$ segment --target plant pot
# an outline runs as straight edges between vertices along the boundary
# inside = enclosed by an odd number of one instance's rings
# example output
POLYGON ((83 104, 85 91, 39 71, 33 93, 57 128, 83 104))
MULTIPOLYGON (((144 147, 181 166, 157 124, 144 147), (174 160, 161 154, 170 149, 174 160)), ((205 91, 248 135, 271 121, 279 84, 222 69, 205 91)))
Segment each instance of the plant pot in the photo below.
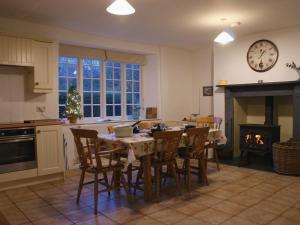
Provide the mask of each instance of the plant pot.
POLYGON ((77 117, 75 116, 69 116, 68 119, 71 124, 75 124, 77 121, 77 117))

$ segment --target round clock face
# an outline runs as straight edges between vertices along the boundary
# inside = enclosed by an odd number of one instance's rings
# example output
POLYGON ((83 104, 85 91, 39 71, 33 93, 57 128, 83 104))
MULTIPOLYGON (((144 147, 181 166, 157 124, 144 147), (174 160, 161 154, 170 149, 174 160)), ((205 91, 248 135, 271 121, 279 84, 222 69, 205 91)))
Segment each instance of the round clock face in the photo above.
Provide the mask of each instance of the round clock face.
POLYGON ((278 57, 278 50, 275 44, 272 42, 268 40, 258 40, 250 46, 250 47, 247 54, 247 61, 251 69, 258 72, 264 72, 269 70, 276 64, 278 57))

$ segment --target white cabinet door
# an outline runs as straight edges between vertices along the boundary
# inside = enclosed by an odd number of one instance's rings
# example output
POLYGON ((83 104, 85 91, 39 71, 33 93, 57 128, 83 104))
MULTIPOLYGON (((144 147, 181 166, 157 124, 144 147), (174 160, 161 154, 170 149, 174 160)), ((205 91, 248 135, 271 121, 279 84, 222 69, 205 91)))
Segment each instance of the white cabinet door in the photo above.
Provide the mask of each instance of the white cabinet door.
POLYGON ((38 176, 56 173, 64 171, 64 161, 63 146, 62 127, 59 125, 55 125, 51 126, 44 126, 36 127, 37 158, 38 166, 38 176))
POLYGON ((32 40, 23 38, 4 36, 0 35, 0 64, 8 65, 27 66, 33 66, 32 40))
POLYGON ((56 76, 54 67, 55 67, 56 58, 55 55, 55 47, 54 43, 50 43, 44 42, 34 41, 33 46, 33 51, 34 73, 34 92, 37 93, 48 93, 52 91, 53 87, 53 80, 54 76, 56 76))

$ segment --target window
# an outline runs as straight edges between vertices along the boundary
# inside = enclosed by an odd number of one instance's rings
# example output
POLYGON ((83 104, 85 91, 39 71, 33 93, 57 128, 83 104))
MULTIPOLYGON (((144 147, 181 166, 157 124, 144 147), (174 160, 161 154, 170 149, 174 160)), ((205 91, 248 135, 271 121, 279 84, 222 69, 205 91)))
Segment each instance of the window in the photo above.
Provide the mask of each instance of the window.
POLYGON ((127 116, 132 116, 133 112, 133 110, 139 107, 140 107, 141 84, 140 79, 140 65, 128 64, 126 64, 126 112, 127 116))
POLYGON ((137 64, 127 64, 110 61, 104 62, 98 59, 78 58, 61 56, 59 59, 59 117, 64 118, 65 107, 68 89, 73 86, 77 89, 82 97, 82 113, 85 118, 102 117, 131 117, 134 113, 135 108, 141 107, 141 66, 137 64))
POLYGON ((106 116, 121 116, 121 110, 122 90, 122 75, 121 77, 122 72, 121 68, 121 64, 116 62, 108 61, 106 65, 106 116))
POLYGON ((83 62, 83 111, 84 117, 100 117, 101 115, 101 90, 101 62, 98 60, 84 59, 83 62))
POLYGON ((59 57, 59 74, 58 72, 59 78, 59 89, 58 87, 59 93, 59 117, 62 118, 64 117, 65 106, 66 102, 68 89, 72 86, 77 88, 78 80, 78 58, 64 57, 59 57))

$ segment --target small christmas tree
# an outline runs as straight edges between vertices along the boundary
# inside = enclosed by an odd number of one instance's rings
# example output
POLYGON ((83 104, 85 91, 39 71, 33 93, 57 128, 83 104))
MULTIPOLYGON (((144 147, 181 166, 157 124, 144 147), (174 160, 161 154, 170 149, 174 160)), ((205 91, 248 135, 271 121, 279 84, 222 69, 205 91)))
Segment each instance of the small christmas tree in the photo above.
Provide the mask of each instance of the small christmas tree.
POLYGON ((65 114, 68 119, 69 119, 71 123, 76 123, 77 119, 82 117, 82 114, 80 110, 81 108, 81 97, 79 93, 76 89, 75 87, 71 86, 68 91, 65 114))

